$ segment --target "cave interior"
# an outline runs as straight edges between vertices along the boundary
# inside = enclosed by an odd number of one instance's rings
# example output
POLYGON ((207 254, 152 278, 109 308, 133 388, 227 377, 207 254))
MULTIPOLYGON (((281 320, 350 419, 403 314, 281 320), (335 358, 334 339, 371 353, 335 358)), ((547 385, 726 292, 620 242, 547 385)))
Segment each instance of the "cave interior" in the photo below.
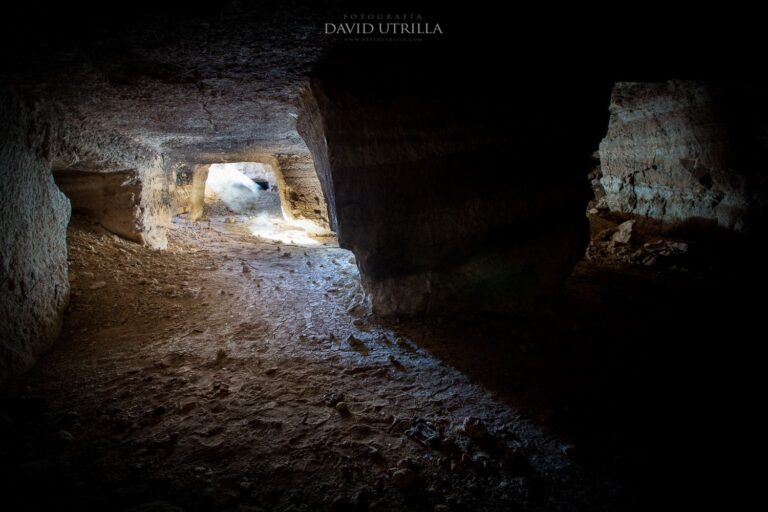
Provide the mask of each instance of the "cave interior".
POLYGON ((123 510, 135 512, 311 510, 452 510, 629 511, 722 502, 735 510, 755 475, 736 457, 757 451, 750 413, 755 409, 766 274, 762 247, 768 211, 768 85, 742 62, 759 49, 757 23, 719 12, 690 23, 689 12, 664 11, 665 37, 637 37, 658 24, 657 10, 575 23, 570 11, 503 14, 473 6, 246 0, 207 4, 141 1, 107 8, 36 1, 11 6, 3 20, 0 78, 0 219, 3 237, 0 318, 0 507, 4 510, 123 510), (373 41, 325 23, 379 22, 383 12, 414 28, 373 41), (697 36, 709 26, 742 27, 728 42, 697 36))

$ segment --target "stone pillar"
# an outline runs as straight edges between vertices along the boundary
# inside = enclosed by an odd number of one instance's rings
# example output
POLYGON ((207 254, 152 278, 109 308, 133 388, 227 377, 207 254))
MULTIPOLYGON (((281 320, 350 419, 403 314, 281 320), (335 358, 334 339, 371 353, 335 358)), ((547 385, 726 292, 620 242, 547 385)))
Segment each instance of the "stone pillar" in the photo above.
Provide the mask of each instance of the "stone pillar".
POLYGON ((191 205, 190 220, 196 221, 200 219, 204 216, 205 186, 208 176, 209 165, 195 165, 193 172, 191 198, 191 205))
POLYGON ((584 213, 589 196, 587 174, 591 156, 605 132, 610 84, 588 80, 517 80, 506 84, 484 79, 485 70, 452 74, 455 66, 427 66, 434 54, 411 56, 394 50, 379 57, 337 54, 318 66, 303 97, 297 128, 310 149, 328 205, 329 217, 342 246, 354 252, 365 287, 378 314, 440 313, 473 310, 497 313, 525 310, 558 287, 583 255, 588 239, 588 224, 584 213))

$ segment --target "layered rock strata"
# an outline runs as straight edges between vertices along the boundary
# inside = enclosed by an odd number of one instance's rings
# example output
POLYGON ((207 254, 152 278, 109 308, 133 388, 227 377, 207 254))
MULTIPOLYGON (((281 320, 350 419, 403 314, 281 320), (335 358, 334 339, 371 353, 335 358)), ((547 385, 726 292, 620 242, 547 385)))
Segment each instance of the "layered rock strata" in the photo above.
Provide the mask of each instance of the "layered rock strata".
POLYGON ((605 200, 610 210, 672 221, 700 218, 715 221, 718 225, 740 231, 746 231, 764 222, 767 210, 768 179, 764 170, 768 155, 768 128, 764 121, 768 112, 768 96, 757 87, 677 80, 657 83, 622 82, 616 84, 612 94, 608 133, 600 144, 601 182, 606 194, 605 200))

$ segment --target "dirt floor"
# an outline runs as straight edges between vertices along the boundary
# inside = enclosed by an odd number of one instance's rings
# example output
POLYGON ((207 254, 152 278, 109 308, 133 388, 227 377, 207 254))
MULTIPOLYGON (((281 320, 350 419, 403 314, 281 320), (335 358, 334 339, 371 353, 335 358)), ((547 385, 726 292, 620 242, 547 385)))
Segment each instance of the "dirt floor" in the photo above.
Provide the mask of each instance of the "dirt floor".
POLYGON ((722 281, 708 278, 708 268, 686 267, 681 255, 697 252, 696 246, 673 246, 664 256, 654 240, 615 245, 618 219, 597 226, 596 241, 567 284, 565 293, 532 317, 521 319, 442 318, 429 321, 382 321, 369 313, 352 254, 327 239, 312 247, 258 240, 243 223, 226 223, 224 216, 197 225, 178 218, 171 231, 168 251, 156 251, 127 242, 76 216, 69 229, 71 301, 62 336, 31 373, 9 383, 0 394, 0 433, 5 441, 0 456, 0 477, 13 510, 240 510, 639 510, 668 484, 670 473, 690 470, 698 447, 675 436, 688 430, 700 402, 716 400, 699 368, 713 356, 697 337, 707 330, 719 335, 719 324, 693 326, 691 316, 713 314, 711 295, 722 290, 722 281))

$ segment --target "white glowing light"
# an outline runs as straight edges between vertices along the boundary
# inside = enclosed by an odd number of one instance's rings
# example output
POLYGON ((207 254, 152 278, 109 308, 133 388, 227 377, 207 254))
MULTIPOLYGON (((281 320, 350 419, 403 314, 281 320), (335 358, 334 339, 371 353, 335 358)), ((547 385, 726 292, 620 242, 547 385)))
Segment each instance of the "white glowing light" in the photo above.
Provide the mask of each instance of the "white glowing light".
POLYGON ((260 188, 254 181, 236 169, 236 164, 216 164, 210 166, 207 180, 205 186, 205 198, 219 198, 231 211, 241 212, 255 206, 259 200, 260 188))
POLYGON ((321 245, 321 242, 311 237, 326 234, 324 230, 311 221, 303 219, 299 220, 285 220, 281 218, 270 216, 266 214, 261 214, 258 216, 250 218, 248 222, 250 231, 254 235, 263 239, 289 244, 307 246, 321 245))
MULTIPOLYGON (((265 240, 295 245, 309 246, 322 245, 314 237, 332 234, 308 219, 295 219, 285 213, 285 205, 281 204, 279 209, 264 206, 270 199, 270 193, 276 196, 274 191, 264 191, 250 178, 241 171, 245 168, 243 163, 210 165, 205 192, 207 199, 219 199, 233 212, 243 214, 237 217, 240 222, 245 222, 253 235, 265 240), (256 211, 261 212, 253 216, 256 211)), ((265 181, 274 182, 274 176, 267 176, 265 181)), ((257 175, 262 178, 266 176, 257 175)))

